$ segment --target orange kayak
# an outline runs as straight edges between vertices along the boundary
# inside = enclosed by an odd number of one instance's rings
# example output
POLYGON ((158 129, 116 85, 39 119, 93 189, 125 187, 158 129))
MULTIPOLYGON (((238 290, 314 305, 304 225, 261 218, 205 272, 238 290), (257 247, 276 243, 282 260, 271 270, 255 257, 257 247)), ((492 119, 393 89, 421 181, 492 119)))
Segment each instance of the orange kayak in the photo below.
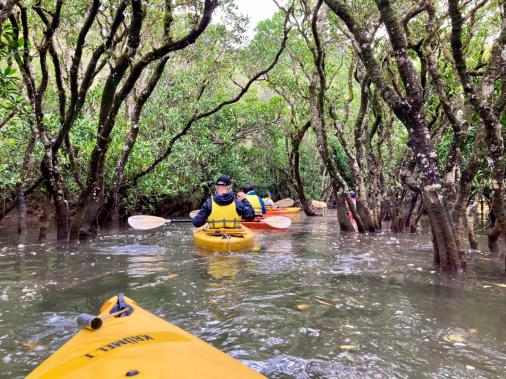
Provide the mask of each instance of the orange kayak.
POLYGON ((266 217, 267 216, 281 215, 290 214, 296 214, 300 212, 302 208, 298 207, 288 207, 290 208, 285 208, 267 209, 266 217))
POLYGON ((272 226, 267 223, 263 222, 263 217, 258 217, 251 221, 241 221, 241 224, 246 227, 252 229, 274 230, 287 230, 284 228, 277 228, 272 226))

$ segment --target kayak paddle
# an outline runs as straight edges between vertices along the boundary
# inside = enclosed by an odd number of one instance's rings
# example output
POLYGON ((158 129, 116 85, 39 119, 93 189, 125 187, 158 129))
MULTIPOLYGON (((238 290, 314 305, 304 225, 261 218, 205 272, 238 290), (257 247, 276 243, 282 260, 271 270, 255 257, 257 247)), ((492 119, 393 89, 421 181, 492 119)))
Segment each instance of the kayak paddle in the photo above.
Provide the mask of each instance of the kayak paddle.
MULTIPOLYGON (((274 228, 281 229, 285 229, 289 228, 291 224, 291 220, 289 217, 281 216, 271 216, 262 219, 249 221, 247 222, 252 222, 265 223, 274 228)), ((196 216, 199 211, 200 210, 195 210, 191 212, 190 211, 189 215, 192 219, 196 216)))
POLYGON ((144 230, 156 228, 165 224, 170 223, 192 223, 194 220, 176 220, 166 219, 161 217, 145 215, 135 215, 137 216, 132 216, 128 218, 128 222, 131 227, 135 229, 144 230))
POLYGON ((278 201, 274 203, 278 208, 288 208, 293 206, 294 204, 294 200, 289 198, 285 198, 285 199, 278 200, 278 201))
POLYGON ((290 227, 291 223, 291 219, 289 217, 281 216, 271 216, 263 219, 257 220, 252 221, 255 222, 261 222, 265 223, 274 228, 282 229, 286 229, 290 227))

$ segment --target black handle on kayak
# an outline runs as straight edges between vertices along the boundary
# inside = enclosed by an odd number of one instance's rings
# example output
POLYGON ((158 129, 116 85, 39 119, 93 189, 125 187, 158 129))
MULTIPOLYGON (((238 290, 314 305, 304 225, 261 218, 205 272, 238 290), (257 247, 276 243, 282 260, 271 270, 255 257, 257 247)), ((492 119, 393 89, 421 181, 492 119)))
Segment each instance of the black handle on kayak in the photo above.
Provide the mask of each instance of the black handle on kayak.
POLYGON ((92 330, 96 330, 101 328, 103 322, 101 318, 100 317, 84 313, 77 316, 77 324, 88 329, 92 330))

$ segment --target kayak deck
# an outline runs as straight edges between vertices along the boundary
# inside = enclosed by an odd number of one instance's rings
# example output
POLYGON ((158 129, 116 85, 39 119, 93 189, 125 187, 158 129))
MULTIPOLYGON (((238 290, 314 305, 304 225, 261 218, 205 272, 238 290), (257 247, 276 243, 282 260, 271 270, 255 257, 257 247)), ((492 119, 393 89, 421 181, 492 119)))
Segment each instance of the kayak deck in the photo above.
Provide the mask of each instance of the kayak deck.
POLYGON ((264 217, 259 217, 252 221, 241 221, 241 224, 246 227, 252 229, 272 230, 283 231, 287 230, 289 228, 276 227, 272 226, 265 222, 263 222, 264 217))
MULTIPOLYGON (((56 352, 34 370, 27 378, 123 378, 132 376, 138 378, 165 378, 170 379, 219 378, 223 379, 242 378, 265 378, 263 376, 198 338, 144 310, 130 299, 125 298, 133 312, 126 317, 112 317, 105 320, 101 328, 94 331, 86 329, 81 330, 56 352)), ((117 301, 117 297, 113 297, 102 306, 100 317, 103 318, 110 314, 117 301)))
POLYGON ((267 209, 266 214, 266 215, 270 215, 275 216, 273 215, 288 214, 295 214, 300 212, 302 208, 298 207, 290 207, 288 208, 281 208, 271 209, 267 209))
POLYGON ((224 252, 244 250, 250 248, 254 245, 254 233, 249 229, 243 226, 243 233, 237 234, 228 234, 226 230, 218 233, 211 233, 205 229, 198 229, 193 233, 195 244, 198 246, 213 251, 224 252))

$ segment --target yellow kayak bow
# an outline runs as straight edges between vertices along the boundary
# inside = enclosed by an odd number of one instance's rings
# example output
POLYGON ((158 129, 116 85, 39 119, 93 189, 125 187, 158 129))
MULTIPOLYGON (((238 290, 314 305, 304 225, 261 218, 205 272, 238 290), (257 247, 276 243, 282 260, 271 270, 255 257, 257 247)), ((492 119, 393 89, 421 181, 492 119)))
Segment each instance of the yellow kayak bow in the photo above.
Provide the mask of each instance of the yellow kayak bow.
POLYGON ((27 378, 31 379, 38 378, 105 378, 109 379, 130 377, 141 378, 193 379, 198 378, 241 379, 265 378, 251 369, 200 339, 143 309, 132 300, 120 294, 105 302, 98 317, 104 322, 97 322, 94 318, 95 326, 101 324, 96 330, 85 328, 80 331, 45 361, 38 366, 27 378))

